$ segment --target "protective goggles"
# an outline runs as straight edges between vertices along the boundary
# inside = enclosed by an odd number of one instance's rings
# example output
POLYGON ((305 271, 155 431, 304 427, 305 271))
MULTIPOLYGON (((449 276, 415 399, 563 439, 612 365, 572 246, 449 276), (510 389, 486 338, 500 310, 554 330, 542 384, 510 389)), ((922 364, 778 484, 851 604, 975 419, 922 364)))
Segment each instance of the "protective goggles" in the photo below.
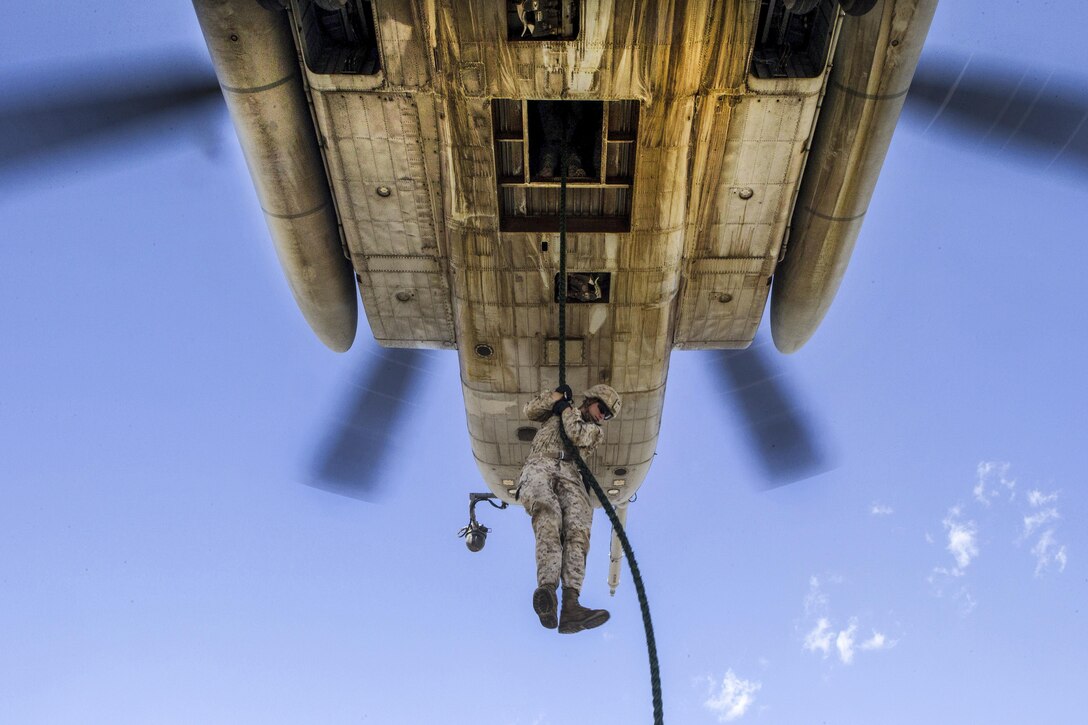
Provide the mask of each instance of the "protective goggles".
POLYGON ((614 415, 613 412, 607 404, 602 400, 598 398, 594 398, 591 402, 596 402, 602 415, 602 420, 606 421, 612 419, 614 415))

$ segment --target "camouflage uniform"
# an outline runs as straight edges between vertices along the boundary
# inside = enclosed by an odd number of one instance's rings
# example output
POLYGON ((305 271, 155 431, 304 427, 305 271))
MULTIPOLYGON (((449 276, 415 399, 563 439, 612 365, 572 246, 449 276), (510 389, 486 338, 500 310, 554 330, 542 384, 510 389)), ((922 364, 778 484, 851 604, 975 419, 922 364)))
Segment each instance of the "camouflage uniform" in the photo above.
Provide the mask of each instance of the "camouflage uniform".
POLYGON ((583 459, 596 448, 603 438, 603 430, 599 424, 585 419, 576 407, 567 407, 560 417, 552 415, 553 398, 550 390, 541 393, 525 406, 524 414, 531 420, 544 422, 533 439, 530 453, 519 477, 519 499, 532 519, 536 542, 537 578, 539 586, 554 585, 562 581, 564 587, 580 591, 583 583, 593 512, 589 496, 575 462, 557 457, 565 449, 559 431, 560 419, 572 443, 577 446, 583 459))

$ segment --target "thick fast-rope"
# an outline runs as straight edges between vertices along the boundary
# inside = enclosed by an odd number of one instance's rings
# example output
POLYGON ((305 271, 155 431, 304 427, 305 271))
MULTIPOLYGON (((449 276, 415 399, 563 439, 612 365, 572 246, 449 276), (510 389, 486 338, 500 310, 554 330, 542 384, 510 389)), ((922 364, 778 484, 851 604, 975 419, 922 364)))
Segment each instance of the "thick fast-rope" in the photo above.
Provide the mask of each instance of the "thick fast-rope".
MULTIPOLYGON (((620 542, 628 562, 641 610, 647 645, 651 678, 652 696, 655 725, 663 725, 663 709, 659 667, 655 639, 648 602, 637 561, 623 527, 614 508, 594 476, 569 438, 562 424, 559 424, 559 431, 566 450, 576 464, 586 485, 592 489, 603 507, 620 542)), ((567 170, 566 145, 561 148, 560 241, 559 308, 559 386, 566 385, 565 365, 566 323, 566 205, 567 170)))

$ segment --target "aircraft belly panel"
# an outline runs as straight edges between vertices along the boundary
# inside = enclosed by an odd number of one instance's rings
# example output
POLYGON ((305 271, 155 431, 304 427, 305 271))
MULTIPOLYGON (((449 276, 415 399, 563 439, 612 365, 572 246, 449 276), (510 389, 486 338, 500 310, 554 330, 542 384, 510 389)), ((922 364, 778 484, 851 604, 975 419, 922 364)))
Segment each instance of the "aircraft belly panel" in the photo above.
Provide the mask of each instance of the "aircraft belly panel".
POLYGON ((456 343, 446 270, 440 243, 442 227, 438 213, 438 148, 433 96, 427 93, 407 94, 316 91, 312 93, 319 129, 325 141, 326 160, 347 247, 358 278, 360 295, 375 339, 383 345, 397 347, 454 347, 456 343))
MULTIPOLYGON (((434 187, 425 160, 420 119, 414 96, 362 93, 321 93, 319 97, 324 111, 319 113, 321 131, 326 139, 326 154, 337 195, 337 203, 351 257, 376 254, 435 254, 437 250, 436 226, 430 199, 434 187), (390 193, 384 197, 377 191, 384 186, 390 193)), ((424 95, 418 102, 430 102, 424 95)))
POLYGON ((496 42, 507 35, 505 3, 449 3, 438 9, 439 68, 450 69, 449 76, 456 81, 458 93, 478 97, 558 97, 564 93, 585 93, 597 98, 647 98, 657 94, 659 88, 668 87, 678 96, 692 95, 699 86, 705 67, 705 59, 716 39, 710 29, 733 11, 720 8, 723 3, 695 0, 664 3, 644 0, 617 0, 582 4, 585 15, 576 42, 496 42))
MULTIPOLYGON (((609 302, 567 305, 568 380, 577 393, 598 382, 610 383, 625 396, 622 416, 605 426, 606 439, 590 463, 617 504, 627 500, 643 481, 655 451, 685 255, 692 224, 689 213, 694 124, 707 80, 735 87, 744 77, 756 3, 614 1, 587 5, 578 41, 565 43, 504 42, 506 24, 503 3, 470 3, 438 8, 435 89, 440 100, 443 172, 452 299, 468 425, 475 457, 491 490, 506 500, 530 446, 517 433, 529 425, 520 412, 529 397, 558 383, 558 369, 549 350, 559 331, 554 279, 559 267, 559 240, 556 232, 500 232, 497 168, 524 169, 501 156, 497 166, 491 99, 631 99, 639 101, 630 198, 630 233, 580 232, 567 235, 567 271, 611 274, 609 302), (730 27, 731 47, 721 48, 720 27, 730 27)), ((530 165, 531 138, 520 149, 530 165)), ((776 173, 785 174, 776 156, 776 173)))
MULTIPOLYGON (((692 195, 691 249, 680 297, 675 346, 682 349, 741 348, 749 346, 763 316, 769 285, 786 233, 804 163, 806 147, 817 111, 820 86, 809 82, 806 91, 779 95, 768 92, 721 96, 697 122, 697 136, 692 195)), ((802 86, 786 80, 791 91, 802 86)), ((769 81, 762 81, 761 88, 770 88, 769 81)))

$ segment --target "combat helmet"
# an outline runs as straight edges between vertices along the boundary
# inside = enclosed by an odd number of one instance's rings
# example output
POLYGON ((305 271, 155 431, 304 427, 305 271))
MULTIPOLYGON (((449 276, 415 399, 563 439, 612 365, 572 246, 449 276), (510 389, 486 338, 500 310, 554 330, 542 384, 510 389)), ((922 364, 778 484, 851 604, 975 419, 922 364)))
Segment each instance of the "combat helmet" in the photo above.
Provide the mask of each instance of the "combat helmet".
POLYGON ((620 395, 611 386, 603 384, 599 384, 593 386, 586 390, 584 394, 586 399, 598 399, 604 402, 612 412, 614 416, 618 416, 621 410, 622 402, 620 395))

